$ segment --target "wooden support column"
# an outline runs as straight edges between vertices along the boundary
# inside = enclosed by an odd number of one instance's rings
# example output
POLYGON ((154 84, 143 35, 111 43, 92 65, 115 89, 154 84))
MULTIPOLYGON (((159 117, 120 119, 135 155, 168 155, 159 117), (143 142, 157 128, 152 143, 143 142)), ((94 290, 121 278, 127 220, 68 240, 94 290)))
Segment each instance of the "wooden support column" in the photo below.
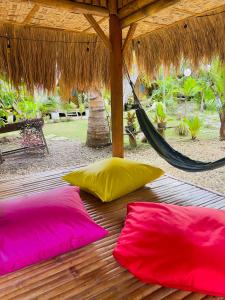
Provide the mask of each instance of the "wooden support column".
POLYGON ((123 86, 122 63, 122 29, 121 24, 117 15, 112 13, 109 18, 109 31, 112 50, 110 55, 111 63, 110 61, 111 83, 111 111, 112 133, 112 155, 115 157, 124 157, 123 130, 123 86))

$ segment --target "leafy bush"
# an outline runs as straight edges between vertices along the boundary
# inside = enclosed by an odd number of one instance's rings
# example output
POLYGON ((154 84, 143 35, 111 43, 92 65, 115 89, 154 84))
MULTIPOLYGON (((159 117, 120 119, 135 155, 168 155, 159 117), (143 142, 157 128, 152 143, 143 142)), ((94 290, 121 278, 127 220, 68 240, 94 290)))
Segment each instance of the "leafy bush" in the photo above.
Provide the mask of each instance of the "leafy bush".
POLYGON ((156 105, 155 120, 157 123, 158 124, 165 123, 167 118, 166 111, 164 104, 161 102, 157 102, 156 105))
POLYGON ((198 80, 197 80, 192 77, 187 77, 184 81, 182 87, 181 86, 181 91, 185 97, 186 96, 188 98, 195 97, 201 90, 201 86, 199 84, 198 80))
POLYGON ((16 92, 12 89, 10 85, 5 82, 1 80, 0 81, 0 127, 4 126, 9 114, 13 111, 13 105, 17 97, 16 92))
POLYGON ((136 129, 136 113, 131 111, 129 111, 126 113, 127 127, 128 127, 132 130, 130 131, 135 131, 136 129))
POLYGON ((34 101, 33 97, 28 95, 24 97, 20 99, 20 100, 16 105, 17 111, 17 115, 19 119, 29 119, 36 118, 39 111, 39 105, 35 102, 34 101))
POLYGON ((40 110, 42 114, 42 115, 46 115, 48 113, 52 112, 57 111, 58 107, 58 101, 56 97, 52 96, 48 96, 46 101, 41 104, 40 106, 40 110))
POLYGON ((3 110, 5 109, 0 108, 0 128, 4 126, 5 126, 5 118, 9 116, 8 115, 7 111, 3 110))
POLYGON ((200 118, 196 115, 196 116, 188 118, 185 119, 185 123, 186 123, 189 129, 190 135, 191 133, 191 137, 194 141, 196 139, 201 127, 201 122, 200 118))
POLYGON ((156 80, 156 81, 151 84, 151 95, 150 100, 153 101, 162 102, 167 104, 167 106, 170 105, 174 105, 174 99, 179 90, 178 82, 176 78, 172 76, 171 76, 164 77, 166 78, 156 80))
POLYGON ((185 121, 183 120, 185 119, 181 119, 177 127, 176 126, 176 131, 179 135, 180 136, 187 136, 189 132, 189 128, 185 121))

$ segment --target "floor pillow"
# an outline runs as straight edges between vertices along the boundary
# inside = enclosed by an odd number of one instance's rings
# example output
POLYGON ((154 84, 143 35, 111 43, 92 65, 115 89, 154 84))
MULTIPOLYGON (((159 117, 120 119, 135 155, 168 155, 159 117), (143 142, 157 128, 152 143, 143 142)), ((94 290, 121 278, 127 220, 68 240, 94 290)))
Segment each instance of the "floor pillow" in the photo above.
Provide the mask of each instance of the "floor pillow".
POLYGON ((40 193, 22 197, 3 200, 0 201, 0 275, 14 271, 34 263, 42 261, 74 249, 84 246, 101 238, 107 235, 107 231, 95 223, 90 217, 84 207, 79 195, 79 189, 76 187, 67 186, 40 193))
POLYGON ((96 162, 85 167, 83 167, 63 176, 63 179, 73 185, 78 186, 83 190, 90 193, 99 198, 104 202, 112 201, 129 193, 160 177, 164 173, 161 169, 147 164, 141 163, 134 161, 115 157, 96 162))
POLYGON ((128 207, 126 222, 113 253, 118 262, 141 280, 147 283, 163 285, 167 287, 197 292, 216 296, 225 296, 225 211, 206 208, 190 207, 182 207, 173 205, 161 204, 147 202, 131 203, 128 207))

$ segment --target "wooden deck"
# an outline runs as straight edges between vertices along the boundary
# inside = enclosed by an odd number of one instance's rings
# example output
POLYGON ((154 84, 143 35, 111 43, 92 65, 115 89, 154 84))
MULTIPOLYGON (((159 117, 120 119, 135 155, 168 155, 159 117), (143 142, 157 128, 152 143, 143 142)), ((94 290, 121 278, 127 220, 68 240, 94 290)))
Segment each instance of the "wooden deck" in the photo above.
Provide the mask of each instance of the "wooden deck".
MULTIPOLYGON (((29 267, 6 276, 0 277, 0 299, 24 300, 39 299, 65 299, 80 300, 91 299, 100 300, 113 299, 117 300, 122 299, 127 300, 145 299, 158 300, 162 299, 169 300, 175 300, 224 299, 217 297, 212 297, 200 294, 177 290, 156 285, 147 285, 137 280, 128 272, 118 265, 112 256, 112 251, 123 224, 126 213, 126 204, 133 201, 149 201, 171 203, 181 205, 191 205, 217 208, 221 209, 225 208, 225 196, 217 194, 167 176, 165 176, 150 184, 150 185, 119 200, 106 204, 102 203, 86 193, 82 193, 81 196, 85 203, 87 209, 95 221, 109 230, 109 236, 102 240, 78 250, 60 256, 48 261, 29 267)), ((65 184, 60 178, 64 172, 48 172, 32 177, 27 177, 9 182, 4 180, 0 184, 0 198, 2 199, 13 196, 33 193, 54 188, 65 184)))

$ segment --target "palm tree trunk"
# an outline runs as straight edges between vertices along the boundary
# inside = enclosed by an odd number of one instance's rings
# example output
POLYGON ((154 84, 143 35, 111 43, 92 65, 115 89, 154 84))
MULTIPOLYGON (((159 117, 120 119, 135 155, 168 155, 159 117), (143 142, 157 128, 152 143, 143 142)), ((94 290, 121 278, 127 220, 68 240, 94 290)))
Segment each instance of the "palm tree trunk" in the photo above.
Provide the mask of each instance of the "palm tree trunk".
POLYGON ((223 109, 219 112, 220 118, 220 123, 221 121, 220 130, 220 140, 223 141, 225 140, 225 109, 223 109))
POLYGON ((104 100, 103 99, 100 91, 93 91, 90 96, 89 105, 88 129, 87 134, 87 139, 86 144, 91 147, 101 147, 106 146, 110 144, 110 133, 105 114, 104 100))

